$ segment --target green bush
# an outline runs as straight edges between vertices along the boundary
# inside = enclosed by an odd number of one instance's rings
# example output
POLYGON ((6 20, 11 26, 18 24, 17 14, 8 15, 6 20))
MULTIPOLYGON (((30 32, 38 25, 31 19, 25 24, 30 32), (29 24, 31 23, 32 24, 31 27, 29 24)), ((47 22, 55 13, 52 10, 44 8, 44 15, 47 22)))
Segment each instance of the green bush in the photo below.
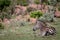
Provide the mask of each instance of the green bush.
POLYGON ((9 6, 11 1, 12 0, 0 0, 0 10, 2 10, 5 6, 9 6))
POLYGON ((0 25, 0 29, 4 29, 4 26, 1 22, 0 25))
POLYGON ((58 7, 59 12, 60 11, 60 7, 58 7))
POLYGON ((39 0, 35 0, 36 5, 37 4, 40 4, 40 1, 39 0))
POLYGON ((50 5, 48 1, 44 1, 43 4, 50 5))
POLYGON ((19 4, 23 6, 27 6, 28 4, 27 0, 17 0, 17 4, 19 4))
POLYGON ((38 18, 42 16, 44 14, 42 12, 38 11, 34 11, 32 12, 31 12, 30 16, 34 18, 38 18))
POLYGON ((54 22, 55 21, 54 16, 54 12, 50 11, 52 12, 47 12, 44 14, 43 15, 43 16, 39 18, 39 20, 49 22, 54 22))
POLYGON ((48 0, 49 5, 56 6, 57 2, 57 0, 48 0))
POLYGON ((5 18, 10 19, 11 17, 11 15, 9 13, 3 12, 0 14, 0 18, 3 20, 5 18))

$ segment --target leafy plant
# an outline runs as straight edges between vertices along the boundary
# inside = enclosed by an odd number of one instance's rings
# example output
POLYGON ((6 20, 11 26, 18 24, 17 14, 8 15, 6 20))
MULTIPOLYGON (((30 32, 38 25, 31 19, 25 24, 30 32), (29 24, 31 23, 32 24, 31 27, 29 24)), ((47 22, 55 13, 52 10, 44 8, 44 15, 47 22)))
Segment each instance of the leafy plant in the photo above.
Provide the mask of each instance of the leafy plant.
POLYGON ((5 18, 10 19, 11 17, 11 15, 9 13, 3 12, 0 14, 0 18, 3 20, 5 18))
POLYGON ((52 22, 55 21, 53 12, 51 10, 51 14, 50 12, 47 12, 41 17, 38 19, 40 20, 48 22, 52 22))
POLYGON ((4 29, 4 26, 1 22, 0 25, 0 29, 4 29))
POLYGON ((60 11, 60 7, 58 7, 59 12, 60 11))
POLYGON ((17 0, 17 3, 23 6, 27 6, 28 5, 27 0, 17 0))
POLYGON ((37 4, 40 4, 40 1, 39 0, 35 0, 36 5, 37 4))
POLYGON ((48 0, 49 5, 55 6, 57 4, 57 0, 48 0))
POLYGON ((34 11, 32 12, 31 12, 30 16, 34 18, 38 18, 42 16, 44 14, 42 12, 38 11, 34 11))
POLYGON ((0 0, 0 10, 2 10, 5 6, 9 6, 11 1, 12 0, 0 0))

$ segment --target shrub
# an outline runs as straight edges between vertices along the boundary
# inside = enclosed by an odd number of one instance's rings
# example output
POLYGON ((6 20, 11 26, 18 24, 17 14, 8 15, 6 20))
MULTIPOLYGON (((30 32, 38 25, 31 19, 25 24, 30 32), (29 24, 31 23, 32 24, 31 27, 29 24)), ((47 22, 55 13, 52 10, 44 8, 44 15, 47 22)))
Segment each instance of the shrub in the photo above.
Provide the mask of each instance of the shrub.
POLYGON ((32 7, 28 7, 27 10, 29 12, 37 10, 37 9, 32 7))
POLYGON ((28 5, 27 0, 17 0, 17 3, 23 6, 27 6, 28 5))
POLYGON ((48 22, 54 22, 54 15, 52 11, 50 12, 52 13, 47 12, 41 17, 38 19, 40 20, 48 22))
POLYGON ((56 6, 57 2, 57 0, 48 0, 49 5, 56 6))
POLYGON ((48 1, 44 1, 43 4, 50 5, 48 1))
POLYGON ((34 18, 38 18, 42 16, 44 14, 42 12, 38 11, 34 11, 32 12, 31 12, 30 16, 34 18))
POLYGON ((4 26, 1 22, 0 25, 0 29, 4 29, 4 26))
POLYGON ((35 0, 36 5, 37 4, 40 4, 40 1, 39 0, 35 0))
POLYGON ((9 13, 3 12, 0 14, 0 18, 3 20, 5 18, 10 19, 11 17, 11 15, 9 13))
POLYGON ((9 0, 0 0, 0 10, 2 10, 5 6, 9 6, 11 1, 9 0))
POLYGON ((60 11, 60 7, 58 7, 59 12, 60 11))

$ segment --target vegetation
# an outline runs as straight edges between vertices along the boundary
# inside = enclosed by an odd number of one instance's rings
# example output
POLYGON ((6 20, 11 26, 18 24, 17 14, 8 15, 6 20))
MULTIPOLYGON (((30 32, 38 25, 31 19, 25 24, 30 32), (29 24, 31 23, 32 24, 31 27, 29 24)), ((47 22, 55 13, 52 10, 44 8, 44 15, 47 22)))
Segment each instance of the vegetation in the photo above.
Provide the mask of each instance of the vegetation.
POLYGON ((4 25, 0 22, 0 29, 4 29, 4 25))
POLYGON ((14 27, 19 27, 28 25, 29 23, 23 20, 12 20, 10 24, 9 25, 9 26, 14 27))
MULTIPOLYGON (((48 12, 44 14, 42 11, 45 11, 45 9, 42 8, 42 10, 40 11, 38 9, 40 7, 40 5, 37 4, 40 4, 40 1, 43 1, 41 2, 42 5, 41 5, 41 7, 43 7, 45 3, 45 6, 55 6, 57 4, 57 1, 59 2, 60 0, 58 0, 56 1, 56 0, 36 0, 34 1, 37 6, 37 7, 34 8, 35 5, 34 5, 34 3, 32 3, 34 6, 33 7, 29 7, 30 2, 27 1, 31 1, 32 2, 33 0, 0 0, 0 19, 4 20, 6 18, 11 20, 5 21, 5 22, 0 22, 0 29, 5 29, 3 30, 2 31, 0 30, 0 40, 60 40, 60 18, 56 18, 57 20, 56 21, 49 24, 52 24, 52 26, 54 26, 56 28, 56 35, 53 35, 53 36, 44 36, 44 37, 42 37, 39 35, 40 30, 37 30, 36 33, 33 32, 33 26, 34 26, 34 24, 32 24, 32 22, 30 21, 30 18, 37 18, 37 19, 40 19, 42 20, 45 21, 45 20, 51 21, 54 20, 54 14, 51 14, 55 12, 52 12, 53 10, 50 11, 51 13, 48 12), (27 7, 27 10, 28 12, 25 14, 30 13, 30 14, 27 15, 22 15, 23 13, 25 13, 25 9, 22 8, 24 8, 27 7), (18 6, 17 10, 15 10, 15 7, 16 5, 18 6), (14 14, 15 11, 17 11, 16 14, 18 14, 16 18, 16 15, 14 14), (18 14, 21 11, 22 14, 21 15, 18 14), (27 18, 29 22, 27 22, 27 18), (49 5, 46 5, 46 4, 49 4, 49 5), (19 8, 19 5, 20 5, 20 8, 19 8), (11 19, 11 17, 13 18, 11 19), (43 19, 40 18, 43 18, 43 19), (11 12, 11 11, 13 11, 11 12), (22 17, 20 18, 20 17, 22 17), (18 4, 18 5, 17 4, 18 4), (18 9, 19 8, 19 9, 18 9), (19 16, 18 15, 19 15, 19 16), (29 15, 30 15, 30 16, 29 15), (28 18, 29 18, 29 19, 28 18), (4 33, 4 34, 3 33, 4 33), (3 35, 2 35, 3 34, 3 35)), ((49 10, 46 7, 47 11, 49 10)), ((60 11, 60 7, 58 9, 60 11)), ((50 9, 53 7, 50 7, 50 9)), ((35 22, 36 20, 33 20, 35 22)), ((59 16, 59 15, 58 15, 59 16)))
POLYGON ((42 12, 38 11, 32 11, 30 15, 30 16, 34 18, 38 18, 42 16, 44 14, 42 12))
POLYGON ((10 19, 11 18, 11 14, 9 13, 9 9, 6 9, 10 6, 11 0, 0 0, 0 19, 4 20, 3 19, 5 18, 10 19))
POLYGON ((40 4, 40 1, 39 0, 35 0, 36 5, 37 4, 40 4))
POLYGON ((0 0, 0 10, 2 10, 6 5, 6 7, 10 5, 11 0, 0 0))
POLYGON ((32 7, 27 7, 27 10, 28 12, 35 11, 38 9, 32 7))
POLYGON ((11 17, 11 15, 9 13, 3 12, 1 14, 0 12, 0 17, 3 21, 4 18, 10 19, 11 17))
POLYGON ((60 7, 58 7, 59 12, 60 11, 60 7))
POLYGON ((23 6, 27 6, 28 4, 27 0, 17 0, 17 4, 19 4, 23 6))
POLYGON ((48 0, 49 5, 55 6, 57 4, 57 0, 48 0))

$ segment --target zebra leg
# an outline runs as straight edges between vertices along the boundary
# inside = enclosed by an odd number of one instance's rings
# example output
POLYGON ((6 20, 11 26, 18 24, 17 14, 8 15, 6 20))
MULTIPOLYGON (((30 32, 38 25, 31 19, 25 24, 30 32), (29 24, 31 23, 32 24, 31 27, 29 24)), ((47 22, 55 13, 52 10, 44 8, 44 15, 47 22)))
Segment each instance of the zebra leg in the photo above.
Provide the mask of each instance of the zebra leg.
POLYGON ((41 36, 45 36, 46 32, 47 31, 42 31, 41 34, 41 36))

